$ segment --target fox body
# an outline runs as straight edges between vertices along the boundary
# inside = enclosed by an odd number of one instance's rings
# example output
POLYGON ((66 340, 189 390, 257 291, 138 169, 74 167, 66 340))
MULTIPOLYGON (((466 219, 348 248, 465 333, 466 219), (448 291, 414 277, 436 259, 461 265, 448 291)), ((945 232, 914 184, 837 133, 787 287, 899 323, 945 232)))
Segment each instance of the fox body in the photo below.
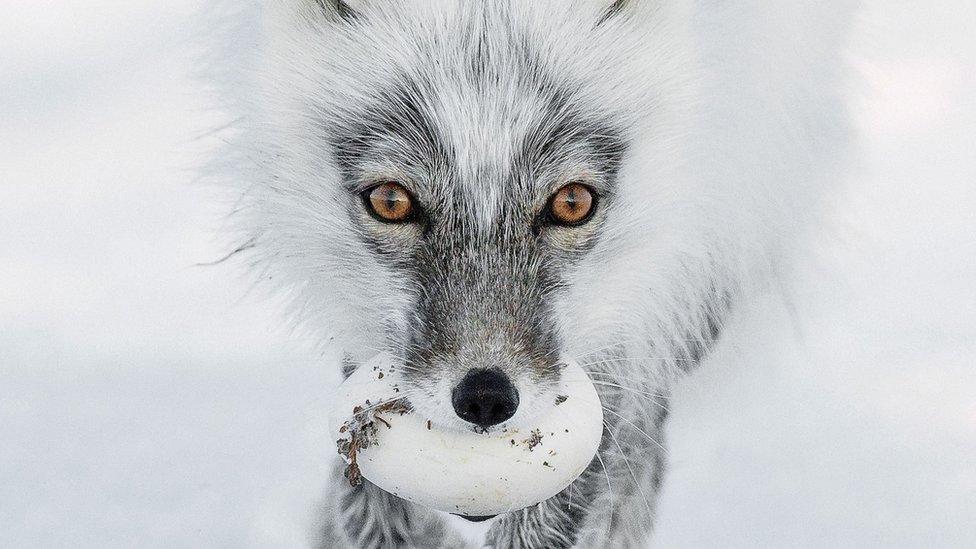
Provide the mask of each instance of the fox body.
MULTIPOLYGON (((344 354, 349 369, 384 351, 402 360, 411 404, 440 427, 488 429, 516 422, 551 395, 560 357, 570 356, 590 371, 606 412, 604 440, 596 461, 573 485, 547 502, 493 519, 486 542, 500 548, 638 547, 648 539, 665 464, 663 438, 669 379, 694 367, 708 352, 732 309, 779 270, 786 250, 818 211, 844 156, 845 117, 841 98, 842 52, 852 5, 842 0, 799 0, 787 3, 674 0, 279 0, 260 5, 258 30, 232 105, 242 114, 223 157, 242 196, 234 217, 255 270, 288 293, 293 319, 344 354), (558 215, 586 207, 579 220, 558 215)), ((398 499, 371 485, 348 486, 337 478, 321 520, 322 547, 461 547, 465 544, 439 515, 398 499)))

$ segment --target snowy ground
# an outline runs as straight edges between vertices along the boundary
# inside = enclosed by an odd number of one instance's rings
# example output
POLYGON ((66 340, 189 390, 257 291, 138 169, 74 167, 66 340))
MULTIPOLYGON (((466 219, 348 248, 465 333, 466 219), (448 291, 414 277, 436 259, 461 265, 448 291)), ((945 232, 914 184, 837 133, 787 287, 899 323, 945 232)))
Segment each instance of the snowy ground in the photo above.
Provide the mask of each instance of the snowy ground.
MULTIPOLYGON (((273 307, 246 291, 230 269, 193 267, 218 255, 219 203, 189 182, 196 136, 209 123, 200 97, 186 76, 185 22, 198 0, 96 1, 4 0, 0 24, 0 547, 301 547, 331 449, 321 418, 334 373, 277 327, 273 307)), ((709 366, 683 382, 673 403, 672 464, 664 494, 655 547, 975 547, 976 514, 976 199, 976 10, 968 0, 927 2, 875 0, 863 23, 853 60, 868 79, 854 100, 865 136, 866 162, 838 203, 838 231, 822 245, 819 266, 793 281, 797 322, 789 323, 783 307, 771 303, 748 315, 709 366)))

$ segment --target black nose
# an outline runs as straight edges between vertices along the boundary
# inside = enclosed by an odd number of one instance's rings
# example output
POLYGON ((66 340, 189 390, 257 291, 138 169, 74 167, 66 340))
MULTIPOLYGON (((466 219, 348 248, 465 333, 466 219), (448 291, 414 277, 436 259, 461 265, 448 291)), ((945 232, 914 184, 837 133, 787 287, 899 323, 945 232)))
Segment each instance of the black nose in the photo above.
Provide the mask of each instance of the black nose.
POLYGON ((452 404, 457 414, 461 419, 485 428, 504 422, 515 414, 519 403, 518 393, 508 376, 496 369, 487 370, 470 370, 452 393, 452 404))

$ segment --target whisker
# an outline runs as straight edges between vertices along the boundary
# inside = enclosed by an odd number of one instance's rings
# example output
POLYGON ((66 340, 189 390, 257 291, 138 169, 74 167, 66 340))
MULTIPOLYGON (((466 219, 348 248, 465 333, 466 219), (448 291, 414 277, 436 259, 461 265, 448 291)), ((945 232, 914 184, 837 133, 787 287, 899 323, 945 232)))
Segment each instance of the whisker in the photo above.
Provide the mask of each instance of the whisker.
POLYGON ((638 390, 616 384, 612 384, 607 382, 594 381, 594 385, 599 385, 611 387, 627 391, 645 398, 645 400, 649 401, 663 410, 670 413, 670 410, 663 404, 656 399, 665 397, 659 394, 643 392, 638 390))
POLYGON ((635 423, 606 406, 602 406, 603 410, 610 413, 629 424, 637 431, 667 454, 667 449, 663 445, 648 434, 635 423))
POLYGON ((588 375, 604 376, 609 377, 621 382, 626 381, 633 382, 639 384, 646 384, 650 382, 650 380, 646 378, 638 378, 620 375, 615 373, 609 372, 605 372, 585 370, 588 375))
POLYGON ((622 346, 631 343, 639 342, 641 340, 634 338, 636 339, 624 340, 620 340, 604 345, 600 347, 596 347, 586 351, 576 353, 576 356, 583 357, 598 354, 609 350, 615 347, 622 346))
POLYGON ((665 362, 696 362, 692 359, 679 357, 666 357, 658 356, 656 357, 611 357, 604 359, 586 362, 581 362, 580 365, 584 367, 604 364, 625 363, 650 361, 665 362))
POLYGON ((666 411, 670 412, 667 407, 657 399, 666 399, 669 395, 658 393, 647 392, 602 380, 565 380, 561 383, 590 383, 594 385, 608 387, 623 390, 638 396, 642 397, 660 407, 666 411))
POLYGON ((631 477, 641 496, 649 513, 653 513, 650 504, 636 475, 631 465, 629 458, 623 450, 611 426, 604 420, 604 424, 619 452, 626 465, 631 477))
POLYGON ((567 505, 567 512, 572 512, 572 503, 575 490, 576 480, 570 484, 569 499, 567 505))
POLYGON ((607 481, 610 507, 610 512, 607 524, 607 536, 609 537, 612 526, 612 519, 614 511, 614 497, 609 473, 605 463, 601 456, 600 452, 598 449, 596 456, 602 467, 607 481))

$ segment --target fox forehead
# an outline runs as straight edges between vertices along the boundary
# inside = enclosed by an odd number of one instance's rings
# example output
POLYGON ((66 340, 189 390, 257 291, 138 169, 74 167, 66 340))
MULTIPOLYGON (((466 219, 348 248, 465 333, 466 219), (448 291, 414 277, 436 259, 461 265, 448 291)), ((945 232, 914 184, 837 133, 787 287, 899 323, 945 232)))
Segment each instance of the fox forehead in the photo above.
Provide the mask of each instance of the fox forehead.
POLYGON ((422 202, 446 207, 449 203, 476 205, 464 214, 486 229, 504 217, 506 207, 535 207, 561 184, 580 177, 608 195, 626 146, 624 118, 593 88, 592 79, 574 76, 572 52, 554 55, 555 47, 540 38, 539 26, 509 4, 483 2, 442 15, 419 35, 411 31, 410 17, 391 23, 379 13, 366 13, 360 21, 342 31, 349 48, 335 44, 335 50, 350 53, 327 65, 332 88, 320 125, 329 138, 335 161, 347 189, 353 191, 385 178, 405 181, 422 202))

